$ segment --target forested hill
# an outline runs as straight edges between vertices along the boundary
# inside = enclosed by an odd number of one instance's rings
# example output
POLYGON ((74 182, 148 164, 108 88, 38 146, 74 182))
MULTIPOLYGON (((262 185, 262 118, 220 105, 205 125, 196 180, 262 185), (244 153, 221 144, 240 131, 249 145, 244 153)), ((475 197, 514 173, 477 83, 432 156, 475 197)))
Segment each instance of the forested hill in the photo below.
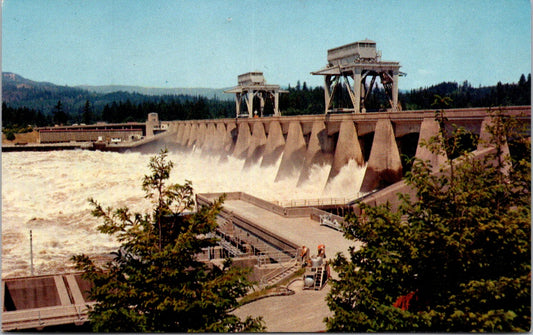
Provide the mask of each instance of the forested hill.
POLYGON ((233 95, 224 93, 228 88, 215 89, 213 88, 169 88, 147 87, 136 86, 118 85, 90 86, 91 85, 81 85, 75 87, 83 89, 91 92, 104 94, 116 92, 120 92, 137 93, 150 96, 180 95, 193 96, 201 96, 210 99, 230 100, 233 101, 233 95))
POLYGON ((531 73, 527 77, 522 74, 516 83, 503 84, 499 82, 494 86, 482 87, 474 88, 468 81, 464 81, 461 85, 455 82, 446 82, 424 88, 404 92, 399 94, 399 98, 405 110, 425 109, 430 108, 436 94, 442 97, 447 96, 451 98, 450 108, 484 107, 501 106, 510 106, 531 105, 531 73))
POLYGON ((223 89, 199 88, 149 88, 137 86, 110 85, 106 86, 62 86, 47 82, 38 82, 27 79, 17 74, 7 72, 3 72, 2 85, 2 101, 15 108, 24 107, 41 111, 45 114, 49 114, 60 99, 64 109, 68 113, 75 113, 82 109, 88 99, 96 111, 102 111, 106 104, 130 101, 131 103, 136 104, 146 101, 159 101, 162 96, 168 97, 173 96, 185 100, 200 96, 209 99, 233 101, 233 95, 223 93, 223 89))
MULTIPOLYGON (((178 120, 235 117, 235 107, 232 94, 223 94, 224 100, 217 95, 210 98, 200 95, 152 95, 123 91, 99 93, 77 87, 61 86, 45 82, 35 82, 12 73, 3 73, 2 90, 3 97, 2 116, 3 127, 20 128, 29 125, 43 126, 56 124, 91 123, 98 121, 114 122, 145 121, 148 113, 155 112, 159 114, 161 120, 178 120)), ((466 81, 460 84, 456 82, 445 82, 432 86, 406 91, 399 91, 399 100, 404 110, 431 109, 436 95, 453 99, 448 108, 488 107, 531 104, 531 75, 520 75, 516 83, 498 83, 494 86, 474 87, 466 81)), ((324 93, 322 87, 308 87, 306 83, 301 84, 299 80, 294 87, 288 86, 288 93, 280 95, 280 109, 283 115, 312 114, 320 114, 324 112, 324 93)), ((366 101, 367 112, 382 110, 389 105, 383 90, 376 89, 366 101)), ((344 86, 336 89, 336 98, 343 104, 349 104, 349 95, 344 86)), ((265 114, 272 113, 273 101, 266 100, 265 114)), ((100 87, 101 91, 112 90, 112 87, 100 87)), ((134 87, 114 87, 133 90, 134 87)))

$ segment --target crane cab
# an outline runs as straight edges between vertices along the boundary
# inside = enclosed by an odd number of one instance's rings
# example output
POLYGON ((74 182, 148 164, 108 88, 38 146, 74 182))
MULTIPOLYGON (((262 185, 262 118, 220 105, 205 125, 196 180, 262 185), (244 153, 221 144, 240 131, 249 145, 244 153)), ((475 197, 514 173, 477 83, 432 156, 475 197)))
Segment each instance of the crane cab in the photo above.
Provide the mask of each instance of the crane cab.
POLYGON ((379 62, 381 57, 381 52, 376 49, 376 42, 367 39, 365 40, 356 42, 331 49, 329 49, 327 58, 329 67, 353 63, 356 62, 379 62))

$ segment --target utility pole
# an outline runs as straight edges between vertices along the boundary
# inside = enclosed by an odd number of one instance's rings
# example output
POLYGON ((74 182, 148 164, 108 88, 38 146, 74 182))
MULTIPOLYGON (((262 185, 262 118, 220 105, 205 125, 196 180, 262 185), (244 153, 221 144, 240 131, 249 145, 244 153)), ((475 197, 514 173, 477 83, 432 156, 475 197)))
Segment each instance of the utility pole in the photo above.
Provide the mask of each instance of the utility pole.
POLYGON ((32 230, 30 230, 30 254, 31 272, 31 276, 35 275, 34 274, 33 257, 33 251, 32 234, 32 230))

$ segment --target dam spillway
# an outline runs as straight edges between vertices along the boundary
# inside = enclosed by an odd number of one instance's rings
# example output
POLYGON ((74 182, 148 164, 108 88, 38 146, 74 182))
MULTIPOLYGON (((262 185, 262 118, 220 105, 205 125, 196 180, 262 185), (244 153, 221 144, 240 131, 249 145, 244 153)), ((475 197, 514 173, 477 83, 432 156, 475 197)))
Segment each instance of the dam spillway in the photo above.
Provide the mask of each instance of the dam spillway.
MULTIPOLYGON (((206 154, 219 155, 222 161, 229 155, 245 161, 243 170, 255 165, 270 166, 280 161, 275 179, 277 182, 286 178, 296 178, 299 185, 306 181, 313 165, 318 165, 331 167, 325 189, 343 167, 351 161, 361 167, 367 167, 360 189, 353 191, 367 193, 379 187, 390 185, 401 180, 406 168, 406 159, 416 157, 438 163, 442 157, 433 157, 429 151, 421 146, 421 140, 437 134, 438 126, 435 122, 435 110, 354 114, 336 114, 254 118, 178 121, 172 121, 170 126, 176 132, 167 143, 180 150, 187 151, 200 149, 206 154)), ((483 121, 490 117, 489 108, 445 109, 445 114, 449 125, 461 126, 479 136, 485 131, 482 126, 483 121)), ((501 107, 505 114, 529 120, 531 110, 531 106, 501 107)))

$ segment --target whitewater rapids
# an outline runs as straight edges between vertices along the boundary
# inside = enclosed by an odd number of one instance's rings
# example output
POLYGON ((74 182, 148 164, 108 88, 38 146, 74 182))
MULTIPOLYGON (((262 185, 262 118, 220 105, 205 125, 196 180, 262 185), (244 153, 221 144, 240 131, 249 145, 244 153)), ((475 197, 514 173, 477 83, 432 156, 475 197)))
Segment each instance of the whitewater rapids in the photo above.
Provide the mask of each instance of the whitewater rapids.
MULTIPOLYGON (((149 212, 150 201, 145 199, 140 185, 144 175, 149 174, 148 163, 153 154, 106 152, 77 150, 73 151, 28 152, 2 152, 2 278, 30 275, 30 229, 33 235, 33 258, 35 275, 71 271, 73 267, 70 256, 82 253, 94 256, 106 254, 116 249, 118 245, 111 237, 98 232, 96 228, 101 222, 91 216, 88 198, 93 198, 106 207, 128 206, 133 212, 149 212)), ((266 168, 256 166, 243 170, 244 161, 230 157, 225 163, 219 163, 219 157, 202 155, 199 150, 189 153, 169 153, 169 159, 175 163, 169 181, 173 183, 182 183, 190 179, 196 193, 242 191, 269 201, 285 202, 289 200, 327 198, 339 198, 352 199, 358 194, 366 166, 359 167, 354 161, 350 161, 326 188, 330 166, 313 166, 309 180, 296 188, 298 176, 280 181, 274 182, 281 159, 273 166, 266 168)))

